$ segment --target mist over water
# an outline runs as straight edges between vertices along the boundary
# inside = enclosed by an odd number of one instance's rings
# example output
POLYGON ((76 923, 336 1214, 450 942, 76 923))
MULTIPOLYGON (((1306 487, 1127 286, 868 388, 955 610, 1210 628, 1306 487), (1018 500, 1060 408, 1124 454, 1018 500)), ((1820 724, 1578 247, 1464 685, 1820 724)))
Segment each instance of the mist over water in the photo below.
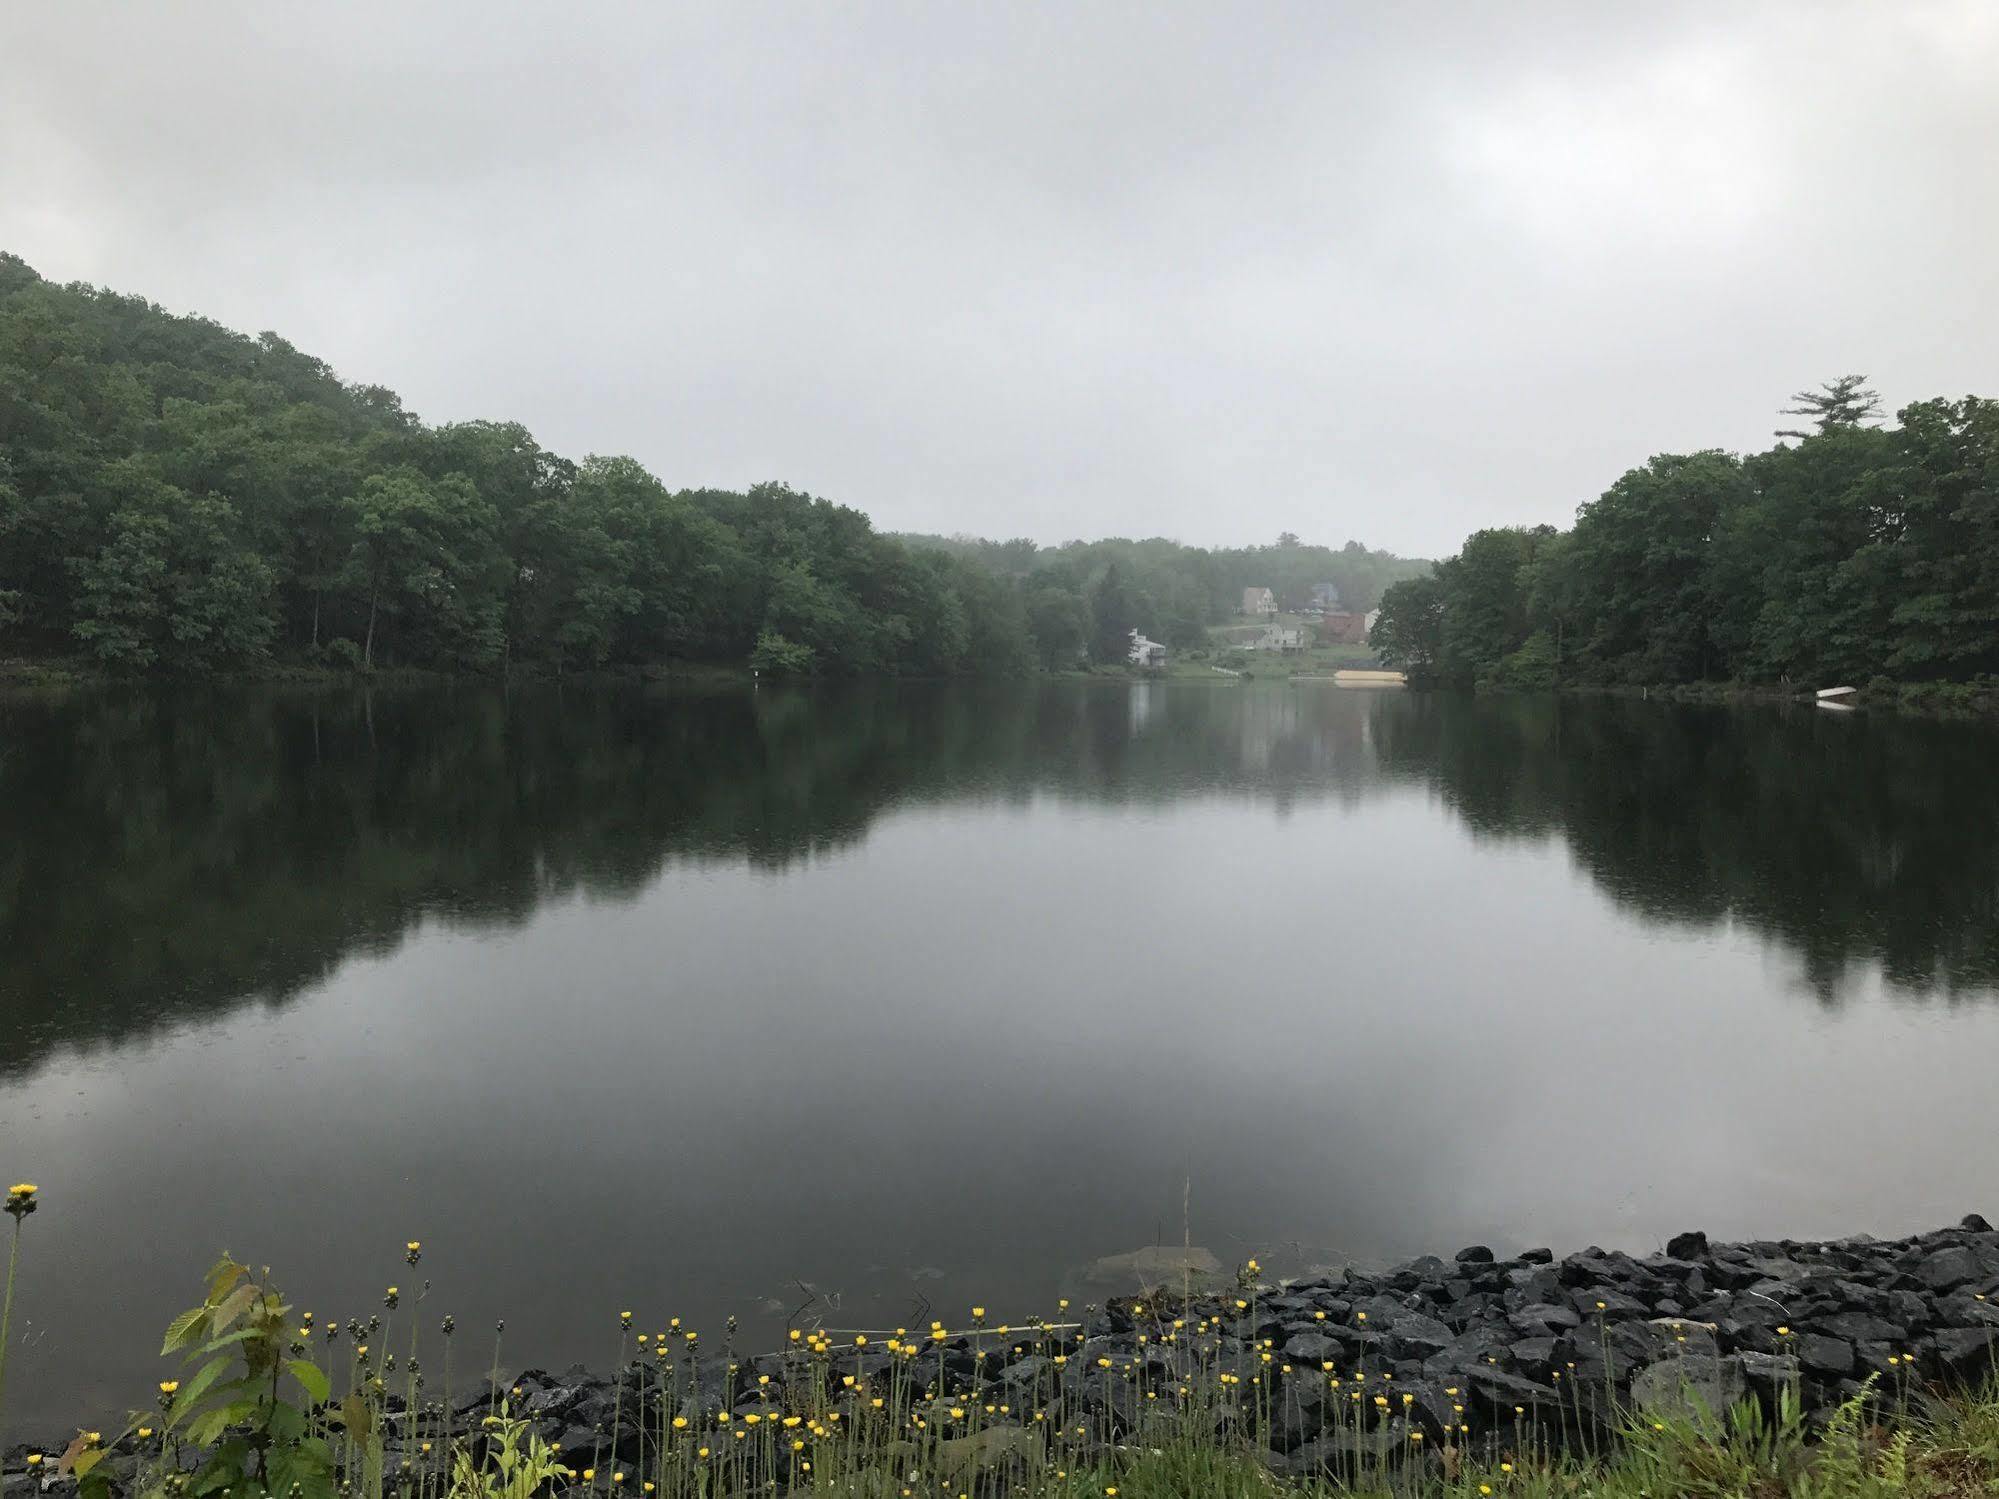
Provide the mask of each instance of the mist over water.
POLYGON ((832 1326, 891 1327, 985 1303, 998 1319, 1048 1311, 1080 1265, 1185 1233, 1229 1263, 1254 1252, 1275 1269, 1493 1244, 1648 1248, 1688 1226, 1723 1235, 1909 1231, 1999 1203, 1991 1061, 1999 1044, 1999 734, 1981 725, 1626 702, 1350 693, 1329 686, 1041 683, 694 692, 628 688, 103 691, 0 697, 0 1135, 9 1171, 42 1183, 47 1206, 29 1225, 11 1406, 34 1429, 144 1401, 156 1333, 219 1249, 271 1266, 302 1308, 365 1317, 421 1237, 431 1316, 456 1315, 469 1368, 487 1355, 471 1332, 507 1318, 507 1364, 611 1360, 617 1310, 765 1339, 809 1296, 832 1326))

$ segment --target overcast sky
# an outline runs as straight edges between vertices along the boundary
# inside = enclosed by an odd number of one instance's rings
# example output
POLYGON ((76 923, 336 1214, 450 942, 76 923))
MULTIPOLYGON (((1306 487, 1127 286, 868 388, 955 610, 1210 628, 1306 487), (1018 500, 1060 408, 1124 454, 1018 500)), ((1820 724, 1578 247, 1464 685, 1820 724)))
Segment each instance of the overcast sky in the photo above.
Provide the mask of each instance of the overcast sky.
POLYGON ((1789 391, 1849 370, 1868 373, 1888 401, 1999 391, 1999 5, 1989 0, 1690 4, 1522 3, 714 4, 60 2, 0 10, 0 242, 52 278, 103 283, 246 330, 275 329, 351 378, 393 386, 426 420, 518 419, 563 454, 631 452, 674 486, 783 480, 870 511, 882 527, 1038 537, 1167 534, 1196 544, 1269 540, 1281 530, 1441 555, 1478 524, 1566 521, 1625 468, 1658 450, 1764 446, 1789 391))

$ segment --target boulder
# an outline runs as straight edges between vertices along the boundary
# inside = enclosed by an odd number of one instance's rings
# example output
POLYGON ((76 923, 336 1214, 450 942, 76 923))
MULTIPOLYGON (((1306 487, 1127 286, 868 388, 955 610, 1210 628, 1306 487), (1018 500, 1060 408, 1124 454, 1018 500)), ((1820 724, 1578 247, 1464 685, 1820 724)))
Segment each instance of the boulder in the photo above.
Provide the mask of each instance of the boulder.
POLYGON ((1999 1373, 1999 1337, 1992 1329, 1945 1328, 1935 1334, 1932 1345, 1935 1362, 1955 1379, 1968 1383, 1982 1382, 1999 1373))
POLYGON ((1854 1311, 1840 1313, 1816 1319, 1817 1328, 1827 1334, 1853 1343, 1876 1343, 1891 1344, 1905 1341, 1908 1335, 1905 1328, 1867 1312, 1854 1311))
POLYGON ((1708 1237, 1701 1231, 1689 1231, 1676 1235, 1667 1241, 1665 1253, 1672 1259, 1682 1261, 1694 1261, 1706 1256, 1709 1249, 1708 1237))
POLYGON ((1292 1334, 1283 1345, 1283 1356, 1295 1364, 1302 1364, 1317 1370, 1324 1362, 1331 1361, 1337 1363, 1344 1359, 1341 1345, 1325 1333, 1314 1331, 1300 1331, 1292 1334))
POLYGON ((1469 1386, 1482 1402, 1500 1412, 1551 1410, 1559 1405, 1559 1398, 1551 1386, 1536 1383, 1493 1365, 1473 1366, 1467 1376, 1469 1386))
POLYGON ((1512 1314, 1511 1321, 1516 1328, 1531 1336, 1552 1336, 1578 1327, 1582 1324, 1580 1314, 1571 1307, 1552 1303, 1541 1303, 1524 1307, 1512 1314))
POLYGON ((1854 1346, 1849 1342, 1835 1337, 1812 1333, 1804 1333, 1791 1339, 1790 1346, 1802 1367, 1816 1376, 1831 1378, 1845 1378, 1853 1372, 1855 1360, 1854 1346))
POLYGON ((1599 1285, 1594 1287, 1585 1286, 1574 1291, 1571 1296, 1571 1304, 1586 1322, 1600 1318, 1611 1319, 1651 1316, 1653 1309, 1649 1304, 1610 1286, 1599 1285))
POLYGON ((1442 1376, 1464 1371, 1507 1354, 1510 1340, 1504 1323, 1472 1327, 1457 1337, 1448 1346, 1422 1361, 1425 1375, 1442 1376))
POLYGON ((1915 1268, 1915 1278, 1932 1293, 1947 1293, 1983 1279, 1990 1274, 1981 1258, 1970 1247, 1955 1245, 1937 1251, 1924 1258, 1915 1268))
POLYGON ((1796 1388, 1800 1379, 1800 1366, 1795 1356, 1744 1352, 1732 1355, 1732 1360, 1738 1367, 1751 1389, 1767 1400, 1774 1400, 1778 1391, 1787 1386, 1796 1388))
POLYGON ((1561 1354, 1563 1350, 1558 1340, 1552 1337, 1539 1337, 1519 1340, 1509 1346, 1508 1355, 1512 1363, 1522 1372, 1533 1378, 1547 1378, 1562 1360, 1561 1354))
POLYGON ((1637 1408, 1660 1420, 1686 1420, 1705 1425, 1717 1423, 1744 1395, 1748 1384, 1739 1362, 1704 1352, 1662 1359, 1639 1370, 1631 1380, 1631 1398, 1637 1408))

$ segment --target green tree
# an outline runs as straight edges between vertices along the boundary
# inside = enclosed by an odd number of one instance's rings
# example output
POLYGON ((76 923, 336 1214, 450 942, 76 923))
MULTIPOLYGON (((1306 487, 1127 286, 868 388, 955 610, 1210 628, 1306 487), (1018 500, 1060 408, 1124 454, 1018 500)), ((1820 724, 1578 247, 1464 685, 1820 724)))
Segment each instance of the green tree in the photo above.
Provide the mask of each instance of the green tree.
POLYGON ((1625 474, 1601 498, 1582 507, 1570 543, 1576 581, 1577 651, 1601 678, 1635 682, 1686 681, 1707 677, 1723 666, 1709 634, 1709 616, 1714 603, 1710 573, 1714 536, 1750 494, 1741 463, 1731 455, 1712 450, 1689 455, 1662 455, 1625 474))
POLYGON ((1517 528, 1493 528, 1472 533, 1458 554, 1437 566, 1443 598, 1438 668, 1453 679, 1470 682, 1488 676, 1499 661, 1520 646, 1529 633, 1528 585, 1537 548, 1555 535, 1551 527, 1528 531, 1517 528))
POLYGON ((1028 624, 1040 664, 1047 670, 1065 670, 1077 666, 1085 656, 1090 619, 1082 599, 1070 589, 1051 583, 1035 586, 1027 601, 1028 624))
MULTIPOLYGON (((1842 428, 1857 427, 1879 416, 1878 392, 1865 388, 1865 375, 1847 375, 1821 385, 1817 391, 1801 391, 1793 395, 1794 406, 1781 409, 1781 414, 1809 417, 1815 422, 1814 432, 1821 434, 1842 428)), ((1782 437, 1803 438, 1811 434, 1801 430, 1779 430, 1775 435, 1782 437)))
POLYGON ((1435 674, 1444 654, 1444 613, 1446 582, 1436 575, 1397 582, 1384 591, 1370 641, 1383 661, 1419 677, 1435 674))
POLYGON ((77 562, 76 636, 105 664, 133 670, 158 665, 177 671, 211 669, 252 659, 264 653, 275 627, 270 606, 275 576, 264 560, 237 540, 238 518, 230 503, 212 496, 190 496, 128 465, 121 473, 123 500, 110 517, 108 539, 97 552, 77 562))
POLYGON ((1875 581, 1871 593, 1887 601, 1888 668, 1901 675, 1958 677, 1999 669, 1999 402, 1969 397, 1956 401, 1935 400, 1913 404, 1900 412, 1900 431, 1887 489, 1895 503, 1879 513, 1880 532, 1854 559, 1861 574, 1875 581))
POLYGON ((749 664, 754 671, 778 675, 804 675, 811 671, 813 664, 813 651, 805 645, 790 641, 776 631, 766 630, 760 633, 749 659, 749 664))
POLYGON ((362 656, 364 668, 373 669, 378 624, 383 614, 420 614, 436 642, 449 644, 451 656, 474 663, 494 658, 502 639, 491 509, 461 474, 432 481, 412 468, 368 476, 352 502, 356 546, 353 568, 368 601, 362 656))
POLYGON ((1124 662, 1130 655, 1130 632, 1137 627, 1137 606, 1118 563, 1112 562, 1091 591, 1089 648, 1092 659, 1103 664, 1124 662))

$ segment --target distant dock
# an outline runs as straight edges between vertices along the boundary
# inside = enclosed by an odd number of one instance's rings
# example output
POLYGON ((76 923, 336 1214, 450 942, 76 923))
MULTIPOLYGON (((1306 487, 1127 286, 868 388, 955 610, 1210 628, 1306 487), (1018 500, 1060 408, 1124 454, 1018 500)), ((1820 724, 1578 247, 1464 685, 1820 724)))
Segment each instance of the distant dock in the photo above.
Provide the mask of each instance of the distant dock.
POLYGON ((1333 680, 1337 686, 1352 688, 1398 688, 1407 686, 1406 674, 1400 671, 1380 670, 1342 669, 1333 673, 1333 680))

